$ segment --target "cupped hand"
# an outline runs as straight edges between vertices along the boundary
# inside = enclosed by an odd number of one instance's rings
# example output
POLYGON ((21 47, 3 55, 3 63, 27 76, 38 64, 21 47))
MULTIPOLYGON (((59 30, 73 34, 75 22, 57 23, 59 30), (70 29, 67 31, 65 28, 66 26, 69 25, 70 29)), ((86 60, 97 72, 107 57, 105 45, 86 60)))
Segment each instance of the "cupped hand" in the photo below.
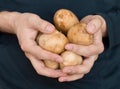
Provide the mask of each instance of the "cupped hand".
POLYGON ((21 48, 25 54, 26 56, 30 61, 37 73, 44 76, 51 77, 55 78, 60 76, 64 74, 59 70, 56 70, 50 69, 45 66, 43 62, 43 60, 52 60, 57 62, 61 62, 62 60, 62 59, 59 55, 55 54, 54 54, 43 49, 39 46, 37 44, 35 40, 37 35, 39 31, 47 34, 52 33, 54 30, 54 26, 50 23, 42 19, 38 16, 34 14, 30 13, 25 13, 18 15, 15 21, 14 22, 14 26, 13 24, 15 32, 18 38, 19 43, 21 47, 21 48))
POLYGON ((102 41, 102 37, 107 36, 106 25, 105 20, 103 19, 104 18, 98 15, 89 15, 85 17, 81 20, 81 21, 87 24, 87 28, 86 26, 87 31, 89 34, 93 34, 94 36, 94 40, 93 44, 92 44, 88 46, 81 45, 75 44, 67 44, 65 48, 67 49, 65 50, 69 50, 74 52, 84 57, 83 63, 80 65, 75 66, 71 66, 63 68, 63 72, 68 74, 66 75, 68 76, 65 76, 59 77, 59 81, 62 82, 69 81, 73 81, 79 79, 81 79, 85 74, 89 73, 89 72, 93 66, 95 61, 96 61, 100 53, 102 53, 104 49, 104 46, 102 41))

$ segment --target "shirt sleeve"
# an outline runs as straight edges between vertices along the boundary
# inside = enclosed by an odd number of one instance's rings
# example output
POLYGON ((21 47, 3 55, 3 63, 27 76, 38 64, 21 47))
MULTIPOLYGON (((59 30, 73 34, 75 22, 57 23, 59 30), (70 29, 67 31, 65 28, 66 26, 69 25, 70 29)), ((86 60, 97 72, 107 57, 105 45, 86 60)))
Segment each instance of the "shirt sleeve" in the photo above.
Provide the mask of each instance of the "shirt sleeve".
POLYGON ((99 13, 99 15, 100 15, 105 19, 107 27, 108 36, 109 42, 109 46, 112 47, 116 45, 120 45, 120 2, 119 0, 117 4, 116 2, 116 6, 115 6, 111 9, 108 11, 104 13, 99 13))

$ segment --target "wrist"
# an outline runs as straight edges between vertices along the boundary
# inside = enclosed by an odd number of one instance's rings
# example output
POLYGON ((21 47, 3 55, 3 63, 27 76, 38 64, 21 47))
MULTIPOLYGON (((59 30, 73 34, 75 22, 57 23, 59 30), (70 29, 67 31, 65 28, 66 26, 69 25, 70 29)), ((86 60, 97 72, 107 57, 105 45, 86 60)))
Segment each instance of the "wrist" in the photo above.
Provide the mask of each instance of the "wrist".
POLYGON ((12 12, 9 14, 11 18, 10 19, 10 25, 11 27, 10 28, 12 29, 14 34, 16 34, 15 23, 17 19, 18 21, 18 19, 21 14, 22 13, 16 12, 12 12))
POLYGON ((12 12, 4 11, 0 13, 0 29, 1 27, 0 31, 10 33, 15 34, 14 23, 16 19, 17 21, 17 19, 20 14, 19 12, 12 12))

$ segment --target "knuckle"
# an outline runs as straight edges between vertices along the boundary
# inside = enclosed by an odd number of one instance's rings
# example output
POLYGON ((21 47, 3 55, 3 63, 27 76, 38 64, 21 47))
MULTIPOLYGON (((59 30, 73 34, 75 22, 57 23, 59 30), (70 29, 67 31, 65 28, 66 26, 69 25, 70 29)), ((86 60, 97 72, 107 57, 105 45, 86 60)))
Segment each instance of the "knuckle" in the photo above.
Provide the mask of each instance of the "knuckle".
POLYGON ((101 53, 105 50, 103 48, 100 48, 98 53, 101 53))
POLYGON ((104 50, 104 46, 102 44, 100 51, 101 54, 104 50))
POLYGON ((84 76, 84 74, 81 74, 79 77, 79 79, 82 79, 84 76))
POLYGON ((83 75, 79 78, 83 78, 84 77, 84 73, 83 75))
POLYGON ((53 77, 54 78, 58 76, 56 75, 54 75, 56 74, 52 72, 48 74, 48 77, 53 77))
POLYGON ((41 75, 41 72, 39 70, 35 69, 36 73, 40 75, 41 75))
POLYGON ((99 54, 101 49, 102 48, 96 48, 94 52, 95 54, 99 54))
POLYGON ((104 51, 104 47, 102 43, 100 43, 100 45, 98 49, 97 50, 98 55, 99 54, 103 52, 104 51))
POLYGON ((90 72, 90 68, 86 68, 85 70, 85 74, 89 73, 90 72))
POLYGON ((55 74, 53 73, 49 73, 50 78, 51 77, 55 76, 55 74))
POLYGON ((23 51, 25 51, 27 48, 28 47, 24 44, 21 44, 20 46, 23 51))
POLYGON ((48 56, 43 56, 43 58, 51 61, 55 61, 57 59, 53 56, 55 55, 49 54, 46 55, 48 56))
POLYGON ((88 57, 92 55, 94 53, 91 51, 87 52, 86 52, 85 56, 88 57), (90 52, 90 53, 89 54, 89 52, 90 52))
POLYGON ((40 18, 38 15, 34 14, 30 14, 30 18, 28 19, 32 20, 40 18))
POLYGON ((90 72, 90 70, 86 70, 85 74, 86 72, 86 74, 90 72))
POLYGON ((85 54, 85 56, 89 57, 90 56, 94 54, 94 51, 91 47, 89 50, 88 48, 85 54))
POLYGON ((71 50, 71 51, 75 52, 75 53, 80 55, 81 53, 81 51, 79 47, 74 45, 71 50))

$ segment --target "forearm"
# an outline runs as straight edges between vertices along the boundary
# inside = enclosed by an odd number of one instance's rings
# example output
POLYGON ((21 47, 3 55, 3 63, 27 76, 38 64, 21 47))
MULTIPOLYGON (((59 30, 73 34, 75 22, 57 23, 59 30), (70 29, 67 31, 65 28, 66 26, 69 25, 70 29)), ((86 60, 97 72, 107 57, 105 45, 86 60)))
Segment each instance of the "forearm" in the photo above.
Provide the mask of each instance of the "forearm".
POLYGON ((15 20, 17 20, 17 17, 21 14, 17 12, 13 12, 3 11, 4 12, 0 12, 0 32, 5 32, 15 34, 14 25, 15 20))

